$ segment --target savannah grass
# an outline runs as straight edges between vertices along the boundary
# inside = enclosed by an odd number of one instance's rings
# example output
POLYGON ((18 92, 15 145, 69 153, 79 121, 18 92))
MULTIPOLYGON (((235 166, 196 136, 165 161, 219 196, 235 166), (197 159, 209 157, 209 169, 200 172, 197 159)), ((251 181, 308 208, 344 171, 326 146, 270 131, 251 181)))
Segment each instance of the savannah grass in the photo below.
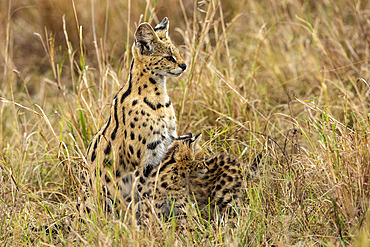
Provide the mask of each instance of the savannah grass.
POLYGON ((244 0, 222 1, 73 1, 9 1, 0 2, 0 98, 0 246, 39 245, 166 246, 255 246, 262 245, 287 246, 291 245, 308 246, 370 246, 370 190, 370 76, 369 72, 370 8, 368 1, 264 1, 244 0), (200 217, 196 207, 188 212, 186 219, 165 221, 153 216, 147 228, 128 223, 132 217, 124 214, 123 219, 108 220, 99 206, 84 222, 73 222, 68 233, 62 230, 50 233, 45 230, 35 231, 28 226, 57 225, 79 214, 75 207, 80 170, 86 167, 85 155, 89 141, 106 119, 114 95, 127 80, 134 32, 140 22, 158 23, 166 15, 170 21, 170 35, 181 51, 188 67, 181 77, 167 80, 167 88, 177 113, 179 134, 202 132, 204 140, 203 147, 206 153, 229 153, 240 157, 249 164, 258 154, 262 154, 259 179, 245 186, 249 201, 243 201, 240 209, 235 209, 236 218, 219 217, 213 221, 200 217))

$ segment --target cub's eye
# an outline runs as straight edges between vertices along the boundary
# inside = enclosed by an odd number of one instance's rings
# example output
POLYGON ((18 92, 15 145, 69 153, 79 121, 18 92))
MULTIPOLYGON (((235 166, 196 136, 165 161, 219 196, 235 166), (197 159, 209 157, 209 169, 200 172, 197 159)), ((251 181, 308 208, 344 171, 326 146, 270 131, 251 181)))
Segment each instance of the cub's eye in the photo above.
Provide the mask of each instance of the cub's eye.
POLYGON ((168 56, 165 58, 171 62, 176 63, 176 61, 174 57, 172 56, 168 56))

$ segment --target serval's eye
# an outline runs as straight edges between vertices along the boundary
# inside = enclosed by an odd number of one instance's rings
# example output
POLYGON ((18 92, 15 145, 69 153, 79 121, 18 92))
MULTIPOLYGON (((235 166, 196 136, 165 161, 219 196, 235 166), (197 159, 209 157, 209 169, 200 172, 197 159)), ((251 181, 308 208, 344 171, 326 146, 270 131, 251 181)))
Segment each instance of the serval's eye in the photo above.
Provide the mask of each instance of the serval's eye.
POLYGON ((176 61, 174 57, 172 56, 168 56, 165 58, 171 62, 176 63, 176 61))

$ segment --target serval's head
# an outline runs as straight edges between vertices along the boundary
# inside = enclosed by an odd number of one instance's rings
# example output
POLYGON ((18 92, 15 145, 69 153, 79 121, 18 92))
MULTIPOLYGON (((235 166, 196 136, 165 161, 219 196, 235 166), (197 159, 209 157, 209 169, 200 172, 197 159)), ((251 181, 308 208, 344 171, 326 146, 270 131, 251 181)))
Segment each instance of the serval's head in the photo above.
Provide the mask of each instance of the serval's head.
POLYGON ((186 69, 186 65, 180 55, 179 51, 173 44, 170 38, 168 37, 169 21, 167 17, 166 17, 153 29, 151 25, 147 23, 143 23, 139 25, 135 33, 135 42, 132 49, 135 62, 138 61, 143 65, 142 69, 154 75, 161 76, 179 76, 186 69))
POLYGON ((180 177, 185 178, 186 175, 194 176, 198 174, 203 174, 207 171, 207 167, 202 161, 203 153, 202 149, 199 144, 201 138, 201 134, 194 136, 190 133, 174 140, 168 149, 165 156, 162 161, 162 167, 165 168, 166 167, 170 170, 166 173, 172 174, 170 173, 176 174, 180 177))

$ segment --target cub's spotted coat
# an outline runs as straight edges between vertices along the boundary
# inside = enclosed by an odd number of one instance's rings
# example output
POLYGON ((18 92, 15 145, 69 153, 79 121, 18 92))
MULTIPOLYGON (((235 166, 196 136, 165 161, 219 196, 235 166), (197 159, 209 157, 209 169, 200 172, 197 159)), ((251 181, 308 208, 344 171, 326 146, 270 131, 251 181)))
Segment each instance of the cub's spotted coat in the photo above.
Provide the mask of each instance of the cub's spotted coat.
POLYGON ((140 24, 135 33, 135 42, 132 48, 133 58, 130 69, 129 80, 119 91, 113 100, 108 120, 95 135, 91 141, 87 153, 87 160, 90 166, 88 183, 95 195, 102 195, 105 199, 105 206, 112 207, 120 206, 124 211, 131 200, 131 191, 135 180, 137 182, 134 191, 135 199, 139 200, 139 194, 145 185, 150 173, 161 161, 168 147, 177 136, 176 127, 176 119, 173 107, 166 90, 166 76, 179 76, 187 68, 177 49, 172 43, 168 36, 169 20, 165 18, 154 29, 147 23, 140 24))
POLYGON ((259 154, 250 167, 246 167, 238 158, 224 154, 204 156, 202 150, 198 144, 201 138, 200 135, 193 137, 190 133, 175 140, 169 148, 160 165, 152 171, 147 185, 147 189, 144 194, 151 200, 152 199, 156 213, 161 214, 165 216, 182 214, 187 205, 196 201, 199 208, 205 217, 209 215, 207 209, 209 204, 213 215, 214 209, 218 208, 221 213, 225 212, 232 201, 242 197, 244 195, 243 190, 243 184, 255 176, 260 158, 259 154))
POLYGON ((199 208, 203 210, 203 215, 208 216, 207 208, 210 203, 211 215, 214 215, 216 209, 221 213, 223 213, 229 209, 229 205, 235 200, 244 198, 245 192, 245 182, 251 181, 256 175, 261 155, 258 155, 253 162, 251 166, 247 166, 235 156, 223 154, 219 154, 206 157, 200 161, 208 167, 208 171, 204 175, 198 176, 190 180, 189 184, 190 186, 190 191, 197 202, 199 208))

